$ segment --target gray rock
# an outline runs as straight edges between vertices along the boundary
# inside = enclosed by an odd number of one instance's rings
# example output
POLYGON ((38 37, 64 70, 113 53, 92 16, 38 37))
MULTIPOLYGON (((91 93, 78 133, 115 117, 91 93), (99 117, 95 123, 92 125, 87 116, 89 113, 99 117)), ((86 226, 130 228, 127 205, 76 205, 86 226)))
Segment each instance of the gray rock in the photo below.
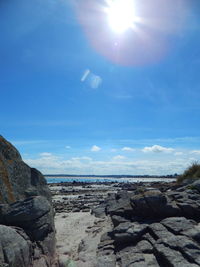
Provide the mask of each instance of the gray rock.
POLYGON ((0 266, 6 266, 6 264, 10 267, 26 267, 31 265, 32 261, 32 248, 31 243, 29 239, 21 230, 17 230, 11 227, 0 225, 0 249, 3 253, 3 256, 0 252, 0 261, 2 265, 0 266))
POLYGON ((159 266, 156 259, 154 255, 150 254, 135 253, 131 253, 125 253, 121 258, 121 266, 124 267, 159 267, 159 266))
POLYGON ((153 247, 150 242, 149 242, 145 240, 140 240, 142 241, 138 242, 136 247, 139 252, 145 253, 149 254, 147 253, 153 253, 153 247))
POLYGON ((199 203, 198 203, 195 201, 190 200, 186 199, 184 201, 177 203, 177 205, 181 210, 184 217, 189 218, 196 220, 200 217, 200 207, 199 203))
POLYGON ((133 209, 133 213, 135 216, 139 216, 143 218, 164 218, 174 216, 181 215, 181 212, 175 202, 169 202, 168 198, 162 193, 158 190, 151 190, 144 192, 141 194, 135 195, 131 197, 131 202, 133 209))
POLYGON ((53 212, 50 204, 46 198, 39 196, 33 197, 20 201, 16 202, 12 204, 5 210, 3 215, 5 224, 8 225, 17 226, 23 228, 26 233, 28 234, 31 239, 35 241, 42 240, 47 236, 49 232, 54 232, 54 221, 53 212))
POLYGON ((93 208, 91 213, 95 215, 95 216, 101 218, 99 217, 104 217, 105 215, 105 205, 102 205, 102 204, 98 206, 94 208, 93 208))
POLYGON ((159 260, 160 266, 181 267, 197 267, 198 265, 188 262, 179 251, 173 250, 161 243, 158 243, 154 245, 154 248, 156 253, 159 258, 159 260))
POLYGON ((200 179, 198 179, 198 180, 194 182, 191 184, 191 188, 197 190, 200 194, 200 179))
POLYGON ((51 195, 50 191, 47 186, 46 180, 40 172, 35 169, 31 168, 26 164, 22 160, 20 155, 16 148, 1 136, 0 137, 0 203, 12 203, 30 196, 35 195, 41 195, 46 197, 51 202, 51 195))
POLYGON ((134 267, 138 266, 139 267, 147 267, 145 263, 145 260, 143 254, 135 253, 124 253, 121 258, 121 266, 127 267, 131 266, 134 267))
POLYGON ((119 192, 121 193, 117 194, 115 199, 112 198, 112 199, 108 201, 106 208, 106 214, 110 214, 111 216, 115 215, 120 216, 122 216, 128 219, 132 217, 133 210, 132 209, 130 202, 130 198, 131 194, 126 192, 119 192))
POLYGON ((147 229, 147 226, 148 225, 135 223, 134 223, 127 222, 119 224, 117 227, 115 227, 112 233, 113 235, 113 237, 116 243, 125 245, 127 242, 127 244, 137 242, 144 233, 145 235, 145 233, 147 229))
POLYGON ((195 226, 194 227, 186 231, 185 230, 183 234, 189 237, 190 238, 194 239, 196 242, 200 244, 200 224, 199 224, 195 226))
POLYGON ((128 220, 121 216, 114 215, 112 216, 111 217, 114 227, 118 226, 120 223, 128 222, 128 220))
POLYGON ((188 237, 184 236, 179 235, 175 236, 172 236, 163 238, 161 242, 167 246, 168 246, 174 250, 179 250, 185 257, 189 259, 189 261, 200 265, 200 246, 198 246, 195 242, 191 240, 188 237))
POLYGON ((98 262, 96 267, 116 267, 116 260, 114 255, 112 254, 110 255, 104 255, 98 256, 98 262))
POLYGON ((193 221, 187 219, 183 217, 170 217, 172 218, 167 218, 161 221, 162 224, 166 227, 172 232, 176 234, 180 234, 182 232, 188 231, 188 230, 193 228, 194 227, 196 223, 193 221))
POLYGON ((28 223, 37 219, 38 219, 46 214, 51 211, 51 206, 49 202, 46 198, 39 196, 35 197, 28 198, 24 200, 18 201, 10 205, 6 212, 3 214, 7 223, 10 224, 17 225, 22 227, 26 227, 28 223))
POLYGON ((19 267, 23 267, 38 266, 42 267, 53 266, 55 251, 55 240, 54 213, 51 204, 51 194, 45 179, 41 173, 35 169, 31 168, 23 162, 19 153, 12 145, 1 136, 0 137, 0 224, 5 224, 0 227, 0 266, 19 267))
POLYGON ((148 226, 148 229, 151 234, 156 240, 158 239, 162 239, 170 237, 174 237, 174 235, 170 232, 167 230, 168 229, 161 224, 159 223, 153 223, 148 226))

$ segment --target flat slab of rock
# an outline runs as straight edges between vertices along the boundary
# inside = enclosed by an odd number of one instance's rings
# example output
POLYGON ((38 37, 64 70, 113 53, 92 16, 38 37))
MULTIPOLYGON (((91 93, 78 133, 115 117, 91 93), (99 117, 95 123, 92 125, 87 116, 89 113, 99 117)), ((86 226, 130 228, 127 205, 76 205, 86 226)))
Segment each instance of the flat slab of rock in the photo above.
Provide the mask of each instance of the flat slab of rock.
POLYGON ((109 239, 106 247, 106 234, 99 246, 102 255, 106 254, 106 260, 112 259, 118 267, 181 267, 195 267, 200 266, 200 218, 199 214, 200 210, 200 195, 197 189, 200 182, 196 182, 195 186, 189 189, 186 187, 178 189, 178 187, 169 191, 164 191, 164 187, 161 192, 158 188, 154 189, 138 188, 130 194, 127 194, 127 198, 123 197, 125 193, 117 195, 108 201, 107 212, 111 217, 114 224, 112 231, 108 232, 109 239), (127 206, 129 210, 127 215, 126 211, 127 206), (131 210, 129 205, 131 203, 131 210))

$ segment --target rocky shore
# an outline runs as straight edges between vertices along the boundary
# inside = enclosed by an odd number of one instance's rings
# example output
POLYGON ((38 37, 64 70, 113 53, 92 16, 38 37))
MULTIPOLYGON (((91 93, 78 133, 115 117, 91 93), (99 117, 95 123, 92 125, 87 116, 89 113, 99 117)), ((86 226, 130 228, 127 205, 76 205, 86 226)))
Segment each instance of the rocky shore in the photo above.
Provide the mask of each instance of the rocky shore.
POLYGON ((200 180, 189 180, 182 184, 159 182, 161 183, 76 183, 57 183, 48 185, 40 172, 28 166, 23 162, 19 153, 10 143, 0 136, 0 267, 110 267, 195 267, 200 266, 200 180))
MULTIPOLYGON (((159 266, 164 267, 195 267, 200 266, 200 179, 195 182, 184 186, 178 186, 174 184, 155 186, 135 185, 135 189, 130 192, 122 190, 115 194, 110 195, 103 205, 106 216, 110 216, 113 224, 112 230, 101 236, 101 240, 98 246, 97 255, 98 255, 97 266, 100 267, 106 266, 111 267, 117 266, 128 267, 155 267, 159 266)), ((104 213, 99 214, 99 209, 102 210, 102 204, 92 211, 99 216, 104 216, 104 213)))
MULTIPOLYGON (((192 183, 184 185, 178 185, 175 183, 150 183, 128 184, 101 184, 97 185, 87 184, 66 183, 50 185, 51 190, 53 193, 53 201, 56 212, 56 224, 62 219, 69 222, 66 228, 70 231, 69 221, 75 230, 72 235, 71 242, 76 242, 72 252, 69 252, 70 248, 70 241, 67 247, 67 251, 63 251, 63 247, 61 245, 61 258, 73 262, 73 266, 102 267, 151 267, 155 266, 166 267, 195 267, 200 266, 200 179, 192 183), (81 237, 77 239, 76 230, 81 237)), ((70 234, 65 234, 70 238, 70 234)))

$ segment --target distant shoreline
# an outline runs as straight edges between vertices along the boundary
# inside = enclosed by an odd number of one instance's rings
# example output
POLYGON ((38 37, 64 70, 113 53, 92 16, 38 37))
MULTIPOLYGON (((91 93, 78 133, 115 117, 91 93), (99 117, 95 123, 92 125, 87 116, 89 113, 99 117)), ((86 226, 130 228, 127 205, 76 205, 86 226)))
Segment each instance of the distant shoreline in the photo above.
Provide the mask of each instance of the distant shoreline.
POLYGON ((70 176, 69 177, 63 176, 45 176, 47 183, 65 183, 63 182, 70 183, 102 183, 100 184, 107 183, 127 183, 154 182, 173 182, 177 180, 175 178, 171 178, 151 177, 113 177, 115 176, 110 177, 104 176, 106 177, 98 176, 78 176, 74 177, 70 176))
POLYGON ((90 178, 88 179, 97 178, 107 178, 111 179, 112 178, 116 179, 127 178, 133 179, 138 178, 156 178, 160 179, 161 178, 165 178, 169 179, 170 178, 176 179, 178 176, 177 174, 173 175, 165 175, 161 176, 155 175, 80 175, 56 174, 45 174, 43 175, 47 178, 81 178, 90 178))

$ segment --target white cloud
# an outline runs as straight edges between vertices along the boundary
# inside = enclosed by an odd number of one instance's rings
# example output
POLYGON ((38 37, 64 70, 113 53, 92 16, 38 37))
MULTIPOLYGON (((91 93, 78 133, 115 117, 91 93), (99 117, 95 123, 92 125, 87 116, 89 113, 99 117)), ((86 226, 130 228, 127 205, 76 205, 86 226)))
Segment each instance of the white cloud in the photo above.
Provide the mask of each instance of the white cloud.
POLYGON ((71 147, 72 146, 67 146, 69 145, 65 146, 66 149, 70 149, 71 147))
POLYGON ((161 160, 160 159, 154 160, 150 158, 145 160, 131 160, 120 155, 118 155, 109 160, 95 160, 91 158, 83 156, 84 157, 77 157, 66 159, 52 154, 46 157, 40 155, 37 159, 25 159, 25 162, 32 167, 39 169, 42 173, 47 174, 61 174, 59 173, 68 174, 93 174, 97 175, 104 174, 122 174, 143 175, 147 174, 152 175, 157 175, 178 173, 182 173, 188 166, 191 162, 191 159, 180 158, 178 157, 176 158, 172 157, 171 159, 161 160))
POLYGON ((113 160, 121 160, 125 159, 125 156, 119 155, 117 155, 113 157, 113 160))
POLYGON ((130 147, 124 147, 120 150, 124 151, 128 151, 129 152, 134 151, 134 149, 130 147))
POLYGON ((47 152, 40 153, 40 156, 43 157, 51 157, 52 155, 53 154, 48 152, 47 152))
POLYGON ((200 154, 200 150, 192 150, 194 151, 190 151, 190 154, 200 154))
POLYGON ((91 147, 91 151, 93 152, 97 152, 101 150, 102 149, 98 146, 94 145, 91 147))
POLYGON ((84 157, 73 157, 72 160, 77 160, 75 161, 79 160, 77 161, 81 160, 90 161, 93 159, 90 157, 82 156, 84 157))
POLYGON ((174 154, 175 156, 179 156, 185 154, 182 152, 175 152, 174 154))
POLYGON ((162 152, 170 153, 174 151, 174 149, 172 148, 163 147, 158 145, 154 145, 150 147, 145 147, 141 150, 146 153, 147 152, 159 153, 162 152))

